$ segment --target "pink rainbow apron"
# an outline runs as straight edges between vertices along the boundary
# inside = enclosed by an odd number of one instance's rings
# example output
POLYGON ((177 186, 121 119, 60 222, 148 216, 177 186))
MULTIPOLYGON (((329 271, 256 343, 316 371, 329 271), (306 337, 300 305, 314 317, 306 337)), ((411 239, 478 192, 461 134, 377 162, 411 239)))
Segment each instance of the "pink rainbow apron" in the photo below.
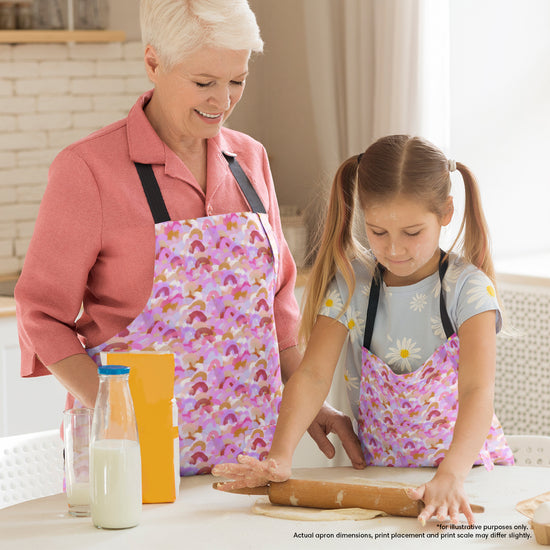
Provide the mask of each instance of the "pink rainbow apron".
POLYGON ((250 182, 233 156, 223 153, 253 212, 231 213, 178 221, 171 221, 151 166, 135 164, 155 222, 156 250, 153 287, 145 308, 126 328, 106 342, 87 351, 98 365, 100 351, 148 351, 175 353, 175 395, 179 412, 180 474, 187 475, 208 473, 216 463, 234 461, 241 452, 262 459, 269 450, 278 414, 282 390, 273 309, 278 261, 276 241, 263 206, 250 182))
MULTIPOLYGON (((372 279, 362 353, 362 370, 359 404, 359 436, 367 464, 379 466, 412 467, 435 467, 442 461, 451 442, 458 411, 458 387, 459 341, 448 316, 442 290, 440 294, 440 315, 447 339, 417 371, 398 375, 386 364, 369 350, 373 332, 382 276, 382 268, 378 265, 378 273, 372 279)), ((489 470, 493 468, 493 464, 514 464, 513 455, 505 440, 498 418, 494 414, 488 436, 474 464, 482 464, 489 470)), ((441 284, 447 268, 448 263, 442 250, 439 272, 441 284)))

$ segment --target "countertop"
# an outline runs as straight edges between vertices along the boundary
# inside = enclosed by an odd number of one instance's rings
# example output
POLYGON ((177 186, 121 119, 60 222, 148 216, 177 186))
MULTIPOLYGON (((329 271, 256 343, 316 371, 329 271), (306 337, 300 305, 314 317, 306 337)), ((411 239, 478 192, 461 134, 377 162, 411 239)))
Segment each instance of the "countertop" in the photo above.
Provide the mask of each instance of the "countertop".
MULTIPOLYGON (((371 520, 322 522, 285 520, 253 515, 250 507, 261 497, 222 493, 212 489, 210 484, 217 479, 209 475, 182 478, 178 500, 173 504, 144 504, 140 525, 127 530, 97 530, 89 518, 73 518, 68 515, 66 497, 61 494, 26 502, 0 510, 0 549, 5 550, 24 550, 37 548, 62 550, 111 549, 213 550, 361 549, 373 547, 403 549, 477 548, 482 549, 538 548, 527 518, 514 509, 518 502, 550 490, 550 468, 497 466, 490 473, 481 467, 473 468, 464 485, 471 501, 485 507, 485 513, 476 514, 476 526, 470 527, 464 522, 456 526, 432 519, 423 528, 416 518, 380 517, 371 520)), ((346 470, 345 474, 366 479, 420 484, 432 478, 434 470, 429 468, 385 468, 369 467, 361 471, 345 468, 335 468, 330 470, 346 470)))

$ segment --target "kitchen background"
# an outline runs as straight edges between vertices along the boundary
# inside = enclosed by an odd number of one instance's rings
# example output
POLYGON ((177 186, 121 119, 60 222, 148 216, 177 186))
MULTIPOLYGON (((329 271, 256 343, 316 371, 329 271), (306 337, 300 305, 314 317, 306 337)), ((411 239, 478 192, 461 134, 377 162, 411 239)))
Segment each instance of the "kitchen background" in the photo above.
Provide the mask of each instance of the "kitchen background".
MULTIPOLYGON (((323 200, 336 167, 344 158, 365 149, 375 138, 387 133, 406 132, 422 134, 436 142, 452 157, 469 165, 479 178, 499 272, 550 278, 550 234, 548 223, 550 124, 550 1, 541 0, 250 0, 265 41, 265 52, 252 60, 245 95, 229 122, 232 128, 244 131, 263 143, 269 154, 287 237, 300 267, 312 235, 323 212, 323 200)), ((107 3, 107 28, 124 31, 126 40, 103 43, 28 43, 0 42, 0 275, 7 279, 8 292, 23 263, 47 178, 48 166, 62 147, 125 115, 138 96, 150 87, 144 73, 138 21, 139 0, 112 0, 107 3)), ((19 379, 17 336, 13 314, 2 317, 0 310, 0 436, 50 427, 63 399, 62 387, 50 376, 38 381, 19 379), (40 417, 28 411, 31 403, 39 403, 45 412, 40 417)), ((549 388, 547 342, 550 295, 545 278, 540 287, 510 292, 539 340, 529 341, 529 361, 543 379, 532 391, 549 388)), ((508 402, 531 391, 531 385, 518 393, 513 381, 529 379, 529 375, 512 371, 505 373, 508 402)), ((453 177, 458 212, 461 204, 461 179, 453 177)), ((531 395, 533 403, 550 398, 531 395)), ((512 362, 527 368, 517 356, 512 362)))
MULTIPOLYGON (((404 131, 425 133, 455 158, 470 165, 479 176, 497 260, 502 269, 550 276, 550 234, 547 223, 548 170, 546 161, 550 144, 550 32, 550 3, 545 0, 419 0, 251 0, 265 40, 265 53, 253 59, 244 98, 229 123, 261 141, 269 152, 279 200, 287 217, 300 210, 310 230, 321 211, 320 202, 341 159, 366 147, 379 134, 404 131), (375 122, 385 108, 395 113, 416 94, 424 97, 429 106, 408 108, 414 113, 375 122), (341 97, 339 109, 327 108, 326 95, 331 93, 341 97), (416 83, 414 72, 403 72, 402 61, 416 67, 423 80, 416 83), (348 132, 346 125, 357 134, 335 143, 333 137, 348 132), (405 35, 417 17, 413 37, 405 35), (385 88, 372 91, 373 83, 385 88), (382 69, 393 64, 389 74, 382 69)), ((150 87, 144 73, 139 40, 138 0, 108 1, 108 28, 126 31, 126 41, 109 43, 0 44, 0 276, 20 271, 46 182, 49 163, 62 147, 102 126, 125 116, 138 95, 150 87)), ((299 264, 303 263, 303 230, 301 218, 289 217, 287 227, 299 264)))

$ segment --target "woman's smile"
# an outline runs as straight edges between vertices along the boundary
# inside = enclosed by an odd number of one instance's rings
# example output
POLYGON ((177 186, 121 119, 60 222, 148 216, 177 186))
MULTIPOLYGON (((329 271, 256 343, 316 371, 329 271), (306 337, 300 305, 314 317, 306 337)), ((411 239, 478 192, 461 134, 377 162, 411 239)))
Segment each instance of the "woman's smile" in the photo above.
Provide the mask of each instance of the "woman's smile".
POLYGON ((210 124, 217 124, 220 120, 223 115, 223 111, 222 113, 209 113, 201 111, 197 109, 195 109, 195 111, 202 119, 206 119, 203 121, 210 124))

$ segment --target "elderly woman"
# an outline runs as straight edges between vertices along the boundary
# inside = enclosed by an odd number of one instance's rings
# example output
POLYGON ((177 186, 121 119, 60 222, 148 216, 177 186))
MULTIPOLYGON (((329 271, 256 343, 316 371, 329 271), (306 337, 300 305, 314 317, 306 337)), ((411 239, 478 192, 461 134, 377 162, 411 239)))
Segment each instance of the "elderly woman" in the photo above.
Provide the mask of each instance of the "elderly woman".
MULTIPOLYGON (((69 391, 67 406, 77 403, 93 408, 98 388, 97 368, 100 351, 153 349, 174 354, 176 363, 175 392, 179 410, 180 462, 182 475, 209 472, 214 464, 233 460, 243 452, 260 458, 270 449, 283 383, 300 363, 295 338, 299 311, 293 292, 296 268, 283 236, 273 183, 264 147, 249 136, 222 127, 243 94, 251 52, 261 52, 263 45, 254 15, 245 0, 141 0, 141 17, 145 67, 154 89, 141 96, 125 118, 67 147, 53 162, 29 252, 16 290, 23 376, 38 376, 53 373, 69 391)), ((334 452, 324 433, 337 431, 356 466, 362 462, 361 454, 347 418, 326 405, 310 431, 328 457, 334 452)))

